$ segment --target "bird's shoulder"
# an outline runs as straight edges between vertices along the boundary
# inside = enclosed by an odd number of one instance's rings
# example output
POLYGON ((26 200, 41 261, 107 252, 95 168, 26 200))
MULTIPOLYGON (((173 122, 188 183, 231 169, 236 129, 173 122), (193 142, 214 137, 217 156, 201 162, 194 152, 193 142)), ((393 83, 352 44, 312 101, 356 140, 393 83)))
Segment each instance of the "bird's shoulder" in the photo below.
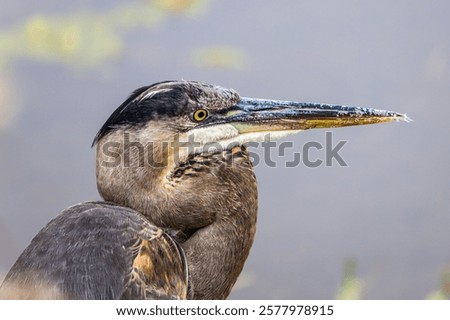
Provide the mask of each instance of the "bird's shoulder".
POLYGON ((30 286, 48 289, 51 298, 82 299, 185 299, 189 297, 188 278, 186 260, 183 251, 176 241, 163 230, 153 225, 142 215, 134 210, 106 202, 86 202, 71 207, 65 210, 46 225, 35 237, 19 258, 6 277, 3 286, 14 285, 15 291, 20 292, 30 286))

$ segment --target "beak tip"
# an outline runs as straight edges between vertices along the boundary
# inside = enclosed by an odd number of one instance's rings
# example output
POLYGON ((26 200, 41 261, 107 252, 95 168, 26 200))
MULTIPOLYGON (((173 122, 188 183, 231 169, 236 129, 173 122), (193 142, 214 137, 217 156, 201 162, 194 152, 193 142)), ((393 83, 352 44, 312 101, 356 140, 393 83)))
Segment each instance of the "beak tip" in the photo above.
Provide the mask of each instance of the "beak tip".
POLYGON ((408 123, 415 121, 406 115, 407 114, 396 113, 394 116, 394 120, 398 122, 400 121, 404 121, 408 123))

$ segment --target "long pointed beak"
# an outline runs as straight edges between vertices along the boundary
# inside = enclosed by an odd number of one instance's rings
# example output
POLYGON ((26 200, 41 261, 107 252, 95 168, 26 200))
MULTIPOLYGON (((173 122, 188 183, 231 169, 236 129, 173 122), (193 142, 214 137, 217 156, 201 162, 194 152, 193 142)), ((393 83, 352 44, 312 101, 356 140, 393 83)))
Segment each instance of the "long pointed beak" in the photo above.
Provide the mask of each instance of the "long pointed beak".
POLYGON ((348 126, 372 124, 385 122, 398 121, 411 121, 405 114, 390 111, 342 105, 335 105, 315 103, 309 103, 248 98, 241 98, 240 102, 222 118, 223 122, 231 124, 241 133, 258 132, 282 131, 289 130, 297 131, 315 128, 331 128, 348 126))

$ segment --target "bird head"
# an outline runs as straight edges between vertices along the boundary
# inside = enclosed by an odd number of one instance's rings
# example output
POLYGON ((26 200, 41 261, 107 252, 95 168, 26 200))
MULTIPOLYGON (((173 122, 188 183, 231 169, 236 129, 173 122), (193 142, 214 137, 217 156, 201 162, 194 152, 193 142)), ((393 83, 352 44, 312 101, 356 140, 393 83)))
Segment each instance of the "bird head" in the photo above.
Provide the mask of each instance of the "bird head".
POLYGON ((342 105, 261 99, 241 97, 236 91, 195 81, 166 81, 138 89, 111 115, 95 137, 94 145, 113 132, 122 131, 135 133, 139 131, 147 138, 145 142, 185 142, 186 147, 189 142, 195 142, 193 153, 219 146, 224 149, 247 143, 264 141, 268 134, 273 140, 308 129, 319 128, 332 128, 404 120, 408 120, 408 116, 396 112, 342 105))

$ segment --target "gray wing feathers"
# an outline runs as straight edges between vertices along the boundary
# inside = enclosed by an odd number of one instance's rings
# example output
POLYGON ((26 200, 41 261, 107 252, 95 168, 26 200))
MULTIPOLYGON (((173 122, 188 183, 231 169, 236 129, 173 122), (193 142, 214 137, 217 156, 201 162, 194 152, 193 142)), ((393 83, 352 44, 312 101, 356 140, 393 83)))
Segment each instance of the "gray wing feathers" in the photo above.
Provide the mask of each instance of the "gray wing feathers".
POLYGON ((25 250, 7 275, 0 289, 0 298, 33 299, 186 299, 188 295, 188 283, 186 263, 184 253, 174 240, 161 229, 154 226, 136 211, 105 202, 87 202, 68 208, 44 227, 25 250))

